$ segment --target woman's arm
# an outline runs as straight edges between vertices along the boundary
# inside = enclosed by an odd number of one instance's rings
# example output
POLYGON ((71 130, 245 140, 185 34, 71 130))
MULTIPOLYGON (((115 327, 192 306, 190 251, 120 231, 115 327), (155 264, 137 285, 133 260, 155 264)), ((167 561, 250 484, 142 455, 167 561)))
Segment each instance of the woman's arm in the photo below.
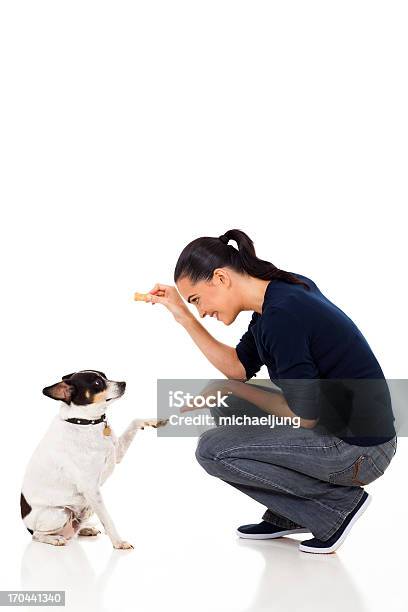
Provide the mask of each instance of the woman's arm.
POLYGON ((236 349, 215 339, 194 316, 189 313, 190 316, 180 323, 186 330, 194 342, 210 362, 215 367, 224 375, 228 378, 242 381, 246 380, 246 375, 245 370, 237 355, 236 349))
MULTIPOLYGON (((278 416, 289 416, 292 418, 297 416, 289 407, 283 394, 277 391, 271 390, 271 392, 265 391, 256 387, 256 385, 243 383, 235 380, 225 381, 223 388, 223 392, 230 392, 236 396, 252 403, 266 412, 278 416)), ((300 426, 310 429, 314 427, 319 419, 306 419, 300 418, 300 426)))
POLYGON ((177 322, 183 326, 195 343, 212 365, 220 371, 226 378, 241 380, 246 380, 246 374, 245 369, 238 357, 236 349, 216 340, 192 314, 183 301, 180 295, 175 287, 160 284, 156 284, 155 286, 147 295, 146 301, 153 303, 161 303, 172 313, 177 322))

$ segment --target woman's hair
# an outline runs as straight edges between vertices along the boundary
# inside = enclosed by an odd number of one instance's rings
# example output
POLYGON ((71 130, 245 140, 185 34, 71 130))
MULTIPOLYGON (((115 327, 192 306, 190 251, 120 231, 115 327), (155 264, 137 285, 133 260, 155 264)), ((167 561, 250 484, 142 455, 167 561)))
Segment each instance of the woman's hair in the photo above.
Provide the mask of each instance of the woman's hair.
POLYGON ((280 269, 270 262, 259 259, 256 255, 253 241, 242 230, 233 229, 218 237, 200 237, 189 243, 182 251, 177 262, 174 273, 174 281, 177 282, 180 278, 187 277, 193 284, 201 280, 211 280, 215 269, 224 267, 228 267, 239 273, 249 275, 264 280, 278 279, 292 284, 301 284, 310 289, 308 284, 300 280, 291 273, 280 269), (228 244, 229 240, 235 241, 238 248, 228 244))

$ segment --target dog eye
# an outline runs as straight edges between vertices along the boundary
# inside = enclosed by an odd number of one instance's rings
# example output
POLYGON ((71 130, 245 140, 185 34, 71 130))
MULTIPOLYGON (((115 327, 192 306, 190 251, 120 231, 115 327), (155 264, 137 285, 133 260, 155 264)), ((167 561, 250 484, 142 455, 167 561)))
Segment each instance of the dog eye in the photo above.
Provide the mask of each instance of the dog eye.
POLYGON ((99 380, 97 380, 94 382, 94 386, 99 387, 101 383, 99 380))

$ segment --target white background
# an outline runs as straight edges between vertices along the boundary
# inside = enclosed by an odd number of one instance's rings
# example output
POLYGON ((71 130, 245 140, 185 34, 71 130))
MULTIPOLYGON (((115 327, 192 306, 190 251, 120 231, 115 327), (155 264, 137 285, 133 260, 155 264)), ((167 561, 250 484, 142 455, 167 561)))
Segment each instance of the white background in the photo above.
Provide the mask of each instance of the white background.
MULTIPOLYGON (((405 610, 406 439, 399 439, 397 454, 385 475, 367 488, 374 501, 336 555, 312 555, 298 552, 296 538, 265 542, 238 541, 235 526, 260 520, 262 506, 204 472, 194 459, 195 439, 161 439, 152 431, 140 433, 125 460, 104 487, 106 502, 122 535, 136 546, 133 552, 113 551, 106 535, 59 549, 31 542, 18 514, 21 479, 30 456, 58 407, 40 391, 78 368, 95 368, 129 384, 124 398, 111 407, 111 422, 118 433, 136 416, 155 415, 156 378, 204 378, 218 375, 164 308, 132 302, 133 291, 147 291, 158 281, 171 284, 175 262, 183 246, 198 236, 216 236, 235 226, 246 231, 254 240, 258 255, 283 269, 307 275, 361 328, 388 378, 406 377, 406 228, 401 215, 407 199, 407 5, 396 1, 225 1, 75 2, 2 0, 0 11, 2 270, 1 551, 1 589, 66 588, 68 610, 216 610, 240 612, 274 608, 280 610, 405 610)), ((250 319, 246 312, 228 329, 214 319, 203 322, 220 340, 235 345, 250 319)))

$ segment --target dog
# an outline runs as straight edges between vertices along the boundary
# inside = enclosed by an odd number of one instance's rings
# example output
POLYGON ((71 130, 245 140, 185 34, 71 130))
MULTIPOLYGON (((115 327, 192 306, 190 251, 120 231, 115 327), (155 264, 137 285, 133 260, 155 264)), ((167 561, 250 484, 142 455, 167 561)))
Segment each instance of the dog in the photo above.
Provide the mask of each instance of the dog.
POLYGON ((48 430, 32 455, 24 475, 20 499, 22 520, 35 541, 57 546, 67 545, 75 536, 96 536, 100 531, 87 523, 94 512, 101 522, 115 549, 132 549, 132 545, 120 537, 101 494, 101 486, 112 473, 116 464, 122 460, 138 430, 148 426, 156 427, 166 423, 155 419, 134 419, 118 439, 106 421, 106 411, 112 402, 124 394, 127 383, 108 380, 103 372, 95 370, 83 370, 63 376, 60 381, 43 389, 45 395, 60 402, 59 414, 55 416, 48 430))

